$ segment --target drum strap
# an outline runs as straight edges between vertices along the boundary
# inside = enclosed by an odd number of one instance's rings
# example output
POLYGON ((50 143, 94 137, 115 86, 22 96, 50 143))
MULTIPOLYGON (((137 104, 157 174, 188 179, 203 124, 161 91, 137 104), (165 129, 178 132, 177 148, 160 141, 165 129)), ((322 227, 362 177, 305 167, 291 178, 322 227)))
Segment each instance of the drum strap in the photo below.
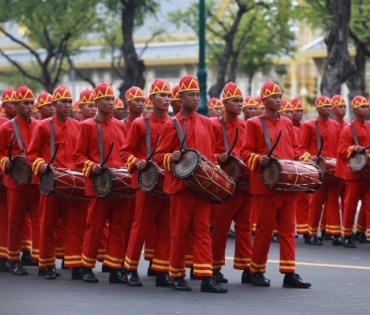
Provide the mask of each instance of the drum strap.
POLYGON ((25 150, 23 146, 22 138, 20 132, 18 124, 16 119, 14 117, 11 121, 14 131, 17 141, 19 147, 21 151, 21 154, 24 154, 25 150))
POLYGON ((52 116, 50 119, 49 117, 50 125, 50 162, 53 159, 55 147, 55 130, 52 116))
MULTIPOLYGON (((181 128, 179 122, 176 117, 173 117, 172 119, 174 123, 176 130, 178 136, 180 140, 180 144, 183 140, 184 136, 181 130, 181 128)), ((188 148, 185 140, 184 142, 183 149, 185 150, 189 149, 188 148)))
POLYGON ((267 125, 266 120, 264 116, 259 116, 260 121, 261 120, 264 136, 267 148, 267 151, 270 152, 271 150, 271 144, 270 137, 267 125))
POLYGON ((97 119, 93 119, 96 121, 97 127, 98 142, 99 158, 100 164, 102 164, 104 160, 103 142, 103 137, 101 124, 99 120, 97 119))
POLYGON ((146 137, 146 148, 147 157, 148 159, 151 154, 151 146, 150 129, 149 118, 147 117, 143 117, 145 123, 146 137))
POLYGON ((360 145, 359 144, 357 134, 353 125, 351 124, 349 124, 354 140, 356 146, 360 145))
POLYGON ((230 150, 228 141, 227 136, 225 124, 223 117, 220 117, 220 121, 222 129, 223 140, 225 149, 225 152, 229 152, 229 150, 230 150))
POLYGON ((322 144, 321 143, 321 138, 319 124, 317 120, 318 119, 313 120, 315 121, 316 134, 317 140, 317 145, 319 151, 320 149, 322 144))

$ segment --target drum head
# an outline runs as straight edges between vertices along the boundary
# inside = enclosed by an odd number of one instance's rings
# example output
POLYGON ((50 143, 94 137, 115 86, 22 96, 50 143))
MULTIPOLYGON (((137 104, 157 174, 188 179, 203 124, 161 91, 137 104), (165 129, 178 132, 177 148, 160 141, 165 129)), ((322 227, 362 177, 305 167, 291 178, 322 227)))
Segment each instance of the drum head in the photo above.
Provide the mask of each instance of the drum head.
POLYGON ((196 172, 199 166, 200 162, 200 155, 196 150, 192 150, 190 149, 182 153, 181 158, 178 162, 173 164, 173 172, 176 177, 182 179, 186 178, 190 176, 196 172))
POLYGON ((362 170, 364 168, 368 161, 368 156, 366 152, 362 152, 364 153, 356 153, 351 157, 349 159, 348 163, 349 167, 353 172, 357 172, 362 170))
POLYGON ((260 177, 263 184, 265 186, 269 188, 274 188, 278 185, 281 180, 281 173, 282 169, 280 164, 278 160, 274 158, 270 158, 270 159, 269 163, 265 166, 261 167, 260 173, 260 177))
POLYGON ((18 156, 12 159, 12 167, 10 170, 10 174, 12 179, 16 184, 21 185, 25 185, 31 182, 32 175, 32 171, 26 159, 22 156, 18 156))
POLYGON ((138 173, 137 180, 138 185, 141 191, 146 192, 150 192, 157 185, 159 177, 159 171, 158 166, 154 163, 149 161, 147 166, 144 170, 140 170, 138 173))
POLYGON ((227 160, 220 165, 221 169, 232 179, 233 179, 236 184, 239 180, 242 174, 242 169, 240 160, 238 158, 231 156, 229 156, 227 160))
POLYGON ((93 174, 93 188, 95 192, 98 197, 105 197, 111 192, 113 185, 113 175, 112 171, 108 168, 104 167, 102 171, 97 175, 93 174))
POLYGON ((54 167, 49 166, 46 171, 46 172, 41 174, 40 177, 39 184, 40 192, 45 195, 49 195, 51 193, 55 186, 55 172, 53 168, 54 167))

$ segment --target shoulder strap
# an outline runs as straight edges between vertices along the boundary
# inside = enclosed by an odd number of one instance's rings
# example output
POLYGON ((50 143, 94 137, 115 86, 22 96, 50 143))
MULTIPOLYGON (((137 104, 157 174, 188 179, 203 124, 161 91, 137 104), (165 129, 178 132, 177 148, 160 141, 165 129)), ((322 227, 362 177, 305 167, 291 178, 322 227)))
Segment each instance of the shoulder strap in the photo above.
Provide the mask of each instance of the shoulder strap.
POLYGON ((223 117, 221 117, 219 118, 221 125, 222 129, 223 143, 224 141, 225 152, 229 152, 230 148, 229 150, 229 145, 227 137, 226 129, 225 124, 223 117))
POLYGON ((148 159, 151 153, 151 144, 150 129, 149 118, 147 117, 143 117, 145 123, 146 139, 146 149, 147 157, 148 159))
POLYGON ((355 144, 356 145, 358 146, 359 144, 357 134, 353 125, 351 124, 349 124, 349 126, 351 130, 354 140, 355 144))
POLYGON ((264 136, 267 148, 267 151, 270 152, 271 150, 271 143, 268 129, 265 117, 263 116, 259 116, 260 121, 261 120, 264 136))
MULTIPOLYGON (((173 117, 172 120, 174 123, 178 137, 179 137, 180 143, 182 143, 184 136, 181 130, 181 128, 179 122, 176 117, 173 117)), ((187 150, 187 145, 185 140, 184 142, 183 149, 187 150)))
POLYGON ((99 159, 99 163, 102 164, 104 160, 103 142, 103 137, 101 124, 99 120, 95 118, 94 119, 97 125, 97 129, 98 143, 99 159))
POLYGON ((25 152, 25 148, 24 150, 22 139, 19 128, 16 118, 12 118, 11 121, 14 131, 17 141, 17 142, 22 154, 25 152))
POLYGON ((318 119, 313 120, 315 121, 316 134, 317 140, 317 145, 319 151, 320 149, 322 144, 321 143, 321 138, 319 124, 317 120, 318 119))
POLYGON ((54 155, 55 145, 55 129, 53 121, 53 117, 51 117, 50 119, 49 117, 50 125, 50 161, 52 161, 54 155))

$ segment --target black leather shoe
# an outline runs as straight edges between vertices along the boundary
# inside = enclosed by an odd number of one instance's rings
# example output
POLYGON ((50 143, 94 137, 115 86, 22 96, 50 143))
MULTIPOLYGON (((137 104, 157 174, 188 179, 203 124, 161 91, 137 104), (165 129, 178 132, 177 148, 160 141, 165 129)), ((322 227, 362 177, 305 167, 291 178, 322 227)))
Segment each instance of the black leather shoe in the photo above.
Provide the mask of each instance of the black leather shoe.
POLYGON ((262 272, 258 272, 252 275, 252 284, 256 286, 266 287, 270 287, 270 280, 265 278, 264 274, 262 272))
POLYGON ((347 248, 356 248, 356 246, 352 238, 353 237, 344 237, 344 239, 343 246, 347 248))
POLYGON ((156 286, 159 287, 172 287, 172 282, 169 277, 168 273, 161 272, 157 272, 156 281, 156 286))
POLYGON ((82 271, 83 277, 84 282, 89 283, 98 283, 99 281, 98 279, 90 268, 82 267, 82 271))
POLYGON ((128 280, 126 272, 124 269, 119 269, 121 270, 111 270, 109 278, 109 283, 113 283, 126 284, 128 283, 128 280))
POLYGON ((202 278, 194 275, 194 269, 195 268, 191 267, 190 272, 190 279, 193 280, 202 280, 202 278))
POLYGON ((137 270, 133 271, 129 271, 128 276, 128 286, 137 287, 141 287, 143 286, 139 276, 137 270))
POLYGON ((113 270, 109 267, 103 264, 102 266, 102 270, 101 270, 103 273, 107 273, 112 271, 113 270))
POLYGON ((321 241, 319 240, 317 236, 311 236, 306 243, 306 244, 315 245, 323 245, 321 241))
POLYGON ((329 240, 329 241, 333 239, 333 236, 328 234, 324 231, 321 232, 321 237, 319 237, 320 242, 321 241, 325 240, 329 240))
POLYGON ((71 277, 72 280, 83 280, 82 267, 74 267, 76 268, 72 268, 72 272, 71 277))
POLYGON ((221 283, 228 283, 228 279, 224 277, 224 276, 221 272, 220 270, 214 270, 213 273, 213 278, 216 282, 221 283))
MULTIPOLYGON (((38 276, 45 276, 46 272, 46 269, 38 269, 38 276)), ((56 277, 59 277, 61 274, 57 272, 56 273, 56 277)))
POLYGON ((252 283, 252 276, 249 271, 250 270, 244 270, 242 274, 241 281, 241 283, 245 284, 249 284, 252 283))
POLYGON ((61 269, 66 270, 71 268, 65 266, 64 261, 64 259, 62 259, 61 265, 61 269))
POLYGON ((8 260, 9 259, 4 258, 0 258, 0 272, 2 272, 11 273, 12 271, 10 264, 8 260))
POLYGON ((27 266, 38 266, 38 262, 31 259, 31 252, 27 251, 23 252, 22 251, 21 260, 22 265, 27 266))
POLYGON ((367 237, 366 233, 355 232, 357 233, 355 233, 357 240, 361 243, 370 243, 370 239, 368 238, 367 237))
POLYGON ((149 263, 147 274, 147 276, 152 277, 157 276, 157 272, 151 269, 152 264, 152 260, 150 260, 149 263))
POLYGON ((28 273, 24 268, 21 263, 22 262, 15 262, 17 263, 11 262, 10 264, 12 272, 12 274, 17 275, 28 275, 28 273))
POLYGON ((52 280, 56 279, 56 269, 53 267, 48 267, 45 272, 44 278, 48 280, 52 280))
POLYGON ((290 288, 307 288, 311 287, 311 283, 304 283, 298 274, 285 274, 285 276, 283 282, 283 287, 290 288))
POLYGON ((228 292, 228 289, 223 288, 213 277, 204 277, 201 283, 201 292, 220 293, 224 293, 228 292))
POLYGON ((178 291, 192 291, 191 287, 189 285, 185 280, 183 277, 179 277, 172 280, 172 289, 178 291))
POLYGON ((272 238, 272 242, 275 243, 279 243, 279 239, 278 235, 273 235, 272 238))
POLYGON ((343 246, 343 240, 341 236, 333 236, 332 242, 332 246, 343 246))

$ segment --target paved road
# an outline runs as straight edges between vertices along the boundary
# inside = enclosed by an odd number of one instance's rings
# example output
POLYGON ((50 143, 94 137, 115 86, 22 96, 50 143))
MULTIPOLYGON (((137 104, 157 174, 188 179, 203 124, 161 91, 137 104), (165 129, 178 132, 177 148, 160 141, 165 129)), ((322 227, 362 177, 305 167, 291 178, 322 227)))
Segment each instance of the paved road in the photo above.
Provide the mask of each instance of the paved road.
MULTIPOLYGON (((271 280, 271 288, 259 288, 240 283, 241 272, 232 269, 232 260, 228 259, 223 271, 229 282, 226 286, 229 290, 229 294, 220 294, 200 293, 200 281, 190 280, 193 291, 184 293, 176 292, 169 288, 155 288, 154 279, 146 276, 147 261, 142 261, 139 270, 144 287, 140 288, 132 288, 122 285, 108 283, 108 274, 100 272, 101 264, 97 266, 96 273, 100 280, 100 284, 86 284, 81 281, 71 281, 69 270, 61 270, 62 275, 57 280, 47 281, 37 275, 37 267, 28 267, 29 276, 23 277, 0 273, 0 315, 56 315, 75 314, 79 315, 126 314, 152 314, 156 315, 183 314, 213 314, 237 315, 241 314, 286 315, 326 314, 345 315, 370 314, 370 244, 359 244, 357 249, 349 249, 334 247, 327 240, 322 247, 304 245, 302 239, 297 239, 297 271, 304 280, 312 283, 312 288, 307 290, 286 289, 281 287, 283 277, 278 271, 278 244, 272 244, 266 276, 271 280)), ((234 240, 228 240, 227 255, 230 259, 233 254, 234 240)))

